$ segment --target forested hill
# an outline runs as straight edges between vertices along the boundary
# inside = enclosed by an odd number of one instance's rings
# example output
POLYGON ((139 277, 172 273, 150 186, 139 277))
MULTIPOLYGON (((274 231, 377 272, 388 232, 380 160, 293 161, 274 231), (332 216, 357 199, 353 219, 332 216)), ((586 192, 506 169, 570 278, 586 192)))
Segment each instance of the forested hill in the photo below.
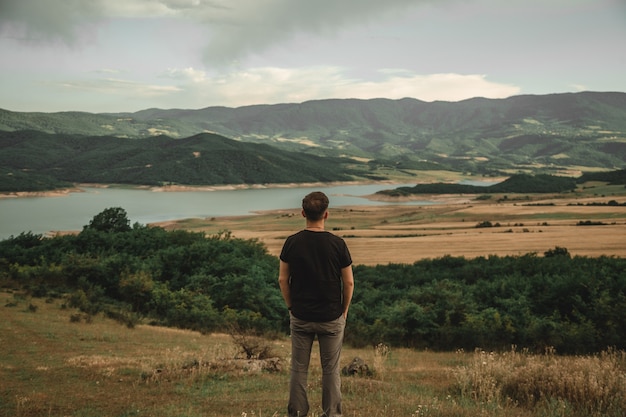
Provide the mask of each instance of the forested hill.
POLYGON ((576 190, 576 186, 577 180, 569 177, 555 176, 544 174, 533 175, 523 174, 516 174, 504 181, 490 186, 477 186, 465 184, 434 183, 432 184, 418 184, 412 187, 401 187, 391 190, 383 190, 378 192, 378 194, 392 196, 404 196, 414 194, 480 194, 503 193, 558 193, 576 190))
POLYGON ((506 193, 561 193, 575 190, 578 184, 582 184, 589 181, 598 181, 613 185, 626 185, 626 169, 614 171, 586 173, 577 178, 539 174, 535 175, 523 174, 516 174, 501 182, 488 186, 478 186, 466 184, 436 183, 420 184, 410 187, 405 186, 387 190, 378 191, 377 194, 395 197, 407 196, 414 194, 483 194, 506 193))
POLYGON ((351 180, 350 169, 343 159, 317 156, 279 150, 269 145, 239 142, 213 134, 200 134, 184 139, 174 139, 164 136, 158 136, 136 140, 117 138, 58 134, 54 135, 30 131, 0 132, 0 167, 4 168, 0 185, 0 191, 42 190, 65 186, 74 182, 159 185, 170 183, 176 183, 193 185, 212 184, 252 184, 351 180))
POLYGON ((95 135, 136 138, 164 135, 174 138, 184 138, 203 132, 212 132, 241 141, 268 143, 283 149, 329 156, 345 155, 377 159, 383 163, 412 165, 418 161, 427 161, 447 169, 481 172, 494 169, 563 166, 599 167, 605 169, 618 169, 626 167, 626 92, 585 92, 534 96, 529 95, 498 99, 475 98, 459 102, 425 102, 409 98, 398 100, 379 99, 365 100, 321 100, 290 104, 248 106, 239 108, 211 107, 196 110, 174 109, 149 109, 134 113, 98 114, 75 112, 49 113, 22 113, 0 110, 0 131, 32 130, 53 133, 95 135))
POLYGON ((383 99, 333 99, 284 104, 243 106, 238 108, 210 107, 199 109, 149 109, 131 113, 90 113, 77 111, 52 113, 30 112, 14 112, 0 109, 0 131, 35 130, 50 133, 67 133, 89 135, 107 135, 134 138, 164 134, 172 137, 181 138, 208 131, 234 138, 251 139, 259 136, 274 140, 298 131, 317 143, 340 138, 340 134, 357 137, 349 132, 385 132, 391 137, 407 135, 422 139, 434 134, 456 135, 464 130, 469 137, 499 128, 524 130, 530 126, 514 126, 520 123, 546 127, 560 125, 564 134, 570 129, 609 130, 626 131, 626 93, 617 92, 607 93, 586 92, 561 94, 515 96, 505 99, 474 98, 458 102, 426 102, 409 98, 397 100, 383 99))

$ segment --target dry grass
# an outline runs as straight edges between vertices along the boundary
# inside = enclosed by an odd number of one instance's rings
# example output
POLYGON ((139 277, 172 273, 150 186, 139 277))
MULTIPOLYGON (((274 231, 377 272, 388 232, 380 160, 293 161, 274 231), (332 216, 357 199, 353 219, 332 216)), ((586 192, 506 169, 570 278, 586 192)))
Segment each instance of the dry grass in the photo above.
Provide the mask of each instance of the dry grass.
MULTIPOLYGON (((289 351, 289 339, 265 341, 285 365, 277 372, 266 372, 250 366, 246 360, 239 360, 240 349, 231 336, 222 334, 204 335, 195 332, 140 325, 131 330, 99 315, 90 323, 69 321, 74 311, 61 308, 62 300, 46 304, 39 299, 16 300, 12 293, 2 292, 0 298, 3 319, 0 323, 0 416, 59 416, 94 417, 116 416, 195 417, 282 417, 286 415, 289 351), (38 305, 36 312, 28 308, 29 304, 38 305)), ((500 354, 452 352, 446 353, 397 349, 381 345, 367 349, 344 348, 341 365, 346 365, 355 357, 361 357, 374 371, 372 377, 343 377, 344 415, 376 417, 471 416, 507 417, 558 416, 618 416, 613 411, 625 411, 625 358, 622 352, 611 352, 589 357, 560 357, 553 355, 531 355, 514 351, 500 354)), ((321 375, 318 353, 314 350, 309 382, 312 417, 320 417, 321 375)))
POLYGON ((477 351, 469 365, 460 368, 455 372, 459 389, 462 397, 469 398, 478 403, 491 404, 498 407, 507 407, 513 405, 557 416, 570 416, 622 417, 626 412, 626 353, 622 351, 606 351, 594 356, 562 357, 549 351, 544 355, 533 355, 514 351, 498 354, 477 351))

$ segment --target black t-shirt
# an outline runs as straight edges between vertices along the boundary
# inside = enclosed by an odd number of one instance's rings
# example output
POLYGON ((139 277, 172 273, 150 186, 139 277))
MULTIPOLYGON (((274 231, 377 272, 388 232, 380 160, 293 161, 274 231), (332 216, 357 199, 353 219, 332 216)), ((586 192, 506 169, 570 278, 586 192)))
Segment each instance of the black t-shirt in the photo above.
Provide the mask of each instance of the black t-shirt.
POLYGON ((343 312, 342 295, 342 281, 341 270, 353 263, 347 245, 343 239, 331 233, 302 230, 286 239, 280 255, 281 260, 289 264, 290 276, 291 312, 296 318, 307 321, 322 322, 334 320, 340 317, 343 312))

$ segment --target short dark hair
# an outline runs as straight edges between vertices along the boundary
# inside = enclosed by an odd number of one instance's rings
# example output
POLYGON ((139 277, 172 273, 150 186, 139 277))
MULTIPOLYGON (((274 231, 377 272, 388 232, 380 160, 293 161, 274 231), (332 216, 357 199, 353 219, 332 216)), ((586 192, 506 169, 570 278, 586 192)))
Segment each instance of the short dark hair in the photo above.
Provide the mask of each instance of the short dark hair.
POLYGON ((304 211, 306 218, 314 221, 322 219, 329 205, 329 199, 324 193, 319 191, 315 191, 308 194, 303 198, 302 203, 302 207, 304 211))

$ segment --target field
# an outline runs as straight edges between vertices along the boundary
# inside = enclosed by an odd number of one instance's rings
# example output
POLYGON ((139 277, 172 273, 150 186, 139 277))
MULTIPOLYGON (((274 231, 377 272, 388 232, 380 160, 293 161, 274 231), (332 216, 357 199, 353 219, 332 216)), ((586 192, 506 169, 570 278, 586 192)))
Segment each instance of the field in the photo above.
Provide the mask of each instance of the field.
MULTIPOLYGON (((129 329, 99 315, 87 322, 76 311, 64 308, 62 299, 29 299, 11 290, 4 290, 0 295, 3 319, 0 323, 0 417, 46 416, 105 417, 113 416, 204 417, 285 416, 289 358, 289 339, 262 340, 279 362, 277 372, 261 371, 253 365, 259 361, 241 359, 241 344, 228 334, 202 335, 195 332, 142 325, 129 329)), ((356 350, 347 346, 343 351, 342 366, 358 356, 368 364, 371 375, 343 377, 344 411, 345 416, 391 417, 446 416, 466 417, 473 416, 521 417, 542 416, 622 416, 626 408, 626 356, 621 352, 610 352, 588 357, 559 357, 551 354, 531 355, 521 352, 461 352, 437 353, 380 346, 356 350)), ((312 416, 320 416, 320 376, 319 359, 314 353, 309 382, 312 416)))
MULTIPOLYGON (((117 416, 194 417, 284 417, 286 413, 289 355, 289 338, 285 337, 259 341, 277 360, 274 372, 259 369, 260 361, 243 359, 241 339, 225 334, 208 334, 144 325, 129 329, 101 316, 89 317, 65 306, 65 298, 35 299, 8 285, 0 290, 0 349, 0 417, 16 416, 93 417, 117 416)), ((616 417, 626 415, 626 354, 612 351, 581 357, 565 357, 552 354, 534 355, 523 352, 431 352, 378 346, 362 349, 344 348, 342 366, 359 356, 369 365, 371 375, 343 377, 344 415, 373 417, 472 416, 514 417, 599 416, 616 417)), ((355 264, 405 263, 448 255, 470 257, 496 255, 540 254, 557 246, 567 248, 572 255, 626 257, 626 200, 625 187, 597 187, 573 194, 549 196, 495 196, 487 200, 466 196, 438 196, 440 204, 424 206, 333 207, 326 227, 347 239, 355 264)), ((255 238, 265 243, 272 254, 278 255, 284 238, 305 225, 298 209, 287 209, 250 216, 194 220, 165 224, 165 228, 182 228, 216 233, 228 229, 235 237, 255 238)), ((320 416, 320 359, 313 357, 309 383, 312 417, 320 416)))
MULTIPOLYGON (((412 263, 420 259, 441 257, 445 255, 471 257, 495 255, 521 255, 532 252, 540 254, 557 246, 567 248, 572 255, 597 256, 604 255, 626 257, 626 204, 626 189, 622 186, 587 186, 579 192, 561 195, 494 195, 488 200, 477 199, 475 195, 419 196, 419 200, 433 200, 438 204, 421 206, 394 205, 392 200, 385 206, 331 207, 326 228, 345 238, 351 250, 355 264, 371 265, 393 263, 412 263), (475 227, 482 222, 490 222, 493 227, 475 227), (611 199, 621 205, 606 205, 611 199)), ((212 234, 228 229, 234 237, 258 239, 266 245, 270 253, 278 255, 285 237, 305 226, 299 208, 295 208, 244 216, 189 220, 161 225, 170 229, 180 228, 202 231, 212 234)))

